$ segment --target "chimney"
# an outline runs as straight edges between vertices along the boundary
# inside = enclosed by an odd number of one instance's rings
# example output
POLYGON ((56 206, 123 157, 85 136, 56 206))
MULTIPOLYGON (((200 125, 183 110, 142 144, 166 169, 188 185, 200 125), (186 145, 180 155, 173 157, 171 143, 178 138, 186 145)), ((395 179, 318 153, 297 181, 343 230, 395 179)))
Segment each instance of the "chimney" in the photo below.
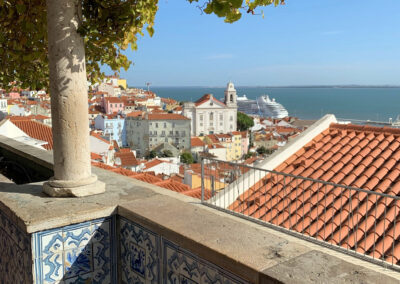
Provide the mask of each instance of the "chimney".
POLYGON ((192 187, 192 177, 193 171, 188 169, 185 169, 184 174, 184 184, 188 185, 191 189, 192 187))

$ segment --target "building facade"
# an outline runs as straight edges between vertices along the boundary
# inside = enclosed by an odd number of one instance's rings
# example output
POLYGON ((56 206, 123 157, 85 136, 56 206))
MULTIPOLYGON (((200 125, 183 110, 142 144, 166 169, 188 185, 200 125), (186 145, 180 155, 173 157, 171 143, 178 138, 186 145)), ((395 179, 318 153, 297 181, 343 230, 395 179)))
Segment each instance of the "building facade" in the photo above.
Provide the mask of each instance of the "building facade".
POLYGON ((126 145, 126 137, 125 122, 124 124, 125 119, 123 116, 119 115, 108 115, 100 114, 102 115, 98 115, 95 119, 95 129, 99 130, 103 130, 104 136, 109 137, 113 140, 117 141, 118 145, 121 146, 126 145))
POLYGON ((144 114, 143 116, 133 117, 126 117, 126 131, 127 144, 131 149, 136 150, 138 156, 145 156, 150 151, 154 149, 162 143, 168 143, 180 150, 190 150, 190 120, 182 115, 176 114, 144 114))
POLYGON ((225 95, 224 102, 222 102, 217 99, 211 94, 206 94, 194 103, 185 103, 183 109, 183 115, 191 120, 191 134, 194 136, 201 136, 209 134, 218 134, 236 131, 237 125, 237 94, 233 83, 229 82, 225 91, 225 95))

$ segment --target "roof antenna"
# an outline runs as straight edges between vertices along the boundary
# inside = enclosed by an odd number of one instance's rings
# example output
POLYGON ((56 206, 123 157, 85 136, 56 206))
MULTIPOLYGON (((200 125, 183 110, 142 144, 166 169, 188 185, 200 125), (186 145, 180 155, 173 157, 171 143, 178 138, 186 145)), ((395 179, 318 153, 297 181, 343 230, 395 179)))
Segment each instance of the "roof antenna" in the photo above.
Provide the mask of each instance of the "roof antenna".
POLYGON ((145 83, 147 87, 147 91, 149 92, 151 83, 149 82, 147 82, 145 83))

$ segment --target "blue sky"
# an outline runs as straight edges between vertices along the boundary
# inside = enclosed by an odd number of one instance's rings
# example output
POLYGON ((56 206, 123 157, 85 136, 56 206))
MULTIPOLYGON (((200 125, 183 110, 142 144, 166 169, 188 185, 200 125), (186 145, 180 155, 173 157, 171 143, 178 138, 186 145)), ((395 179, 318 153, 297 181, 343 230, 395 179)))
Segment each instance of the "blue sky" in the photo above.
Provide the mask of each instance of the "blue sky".
MULTIPOLYGON (((145 82, 151 82, 155 86, 223 86, 231 79, 236 85, 247 86, 315 85, 324 84, 366 84, 370 85, 391 84, 400 85, 400 0, 375 1, 369 0, 338 1, 334 0, 287 0, 284 6, 263 8, 265 18, 255 15, 244 15, 241 20, 233 24, 224 23, 222 19, 214 15, 201 14, 194 4, 190 4, 184 0, 159 0, 159 9, 155 22, 155 32, 152 38, 146 34, 140 41, 138 51, 127 50, 126 54, 135 64, 127 71, 122 71, 120 76, 127 79, 129 86, 143 86, 145 82)), ((103 68, 107 73, 111 73, 108 68, 103 68)))

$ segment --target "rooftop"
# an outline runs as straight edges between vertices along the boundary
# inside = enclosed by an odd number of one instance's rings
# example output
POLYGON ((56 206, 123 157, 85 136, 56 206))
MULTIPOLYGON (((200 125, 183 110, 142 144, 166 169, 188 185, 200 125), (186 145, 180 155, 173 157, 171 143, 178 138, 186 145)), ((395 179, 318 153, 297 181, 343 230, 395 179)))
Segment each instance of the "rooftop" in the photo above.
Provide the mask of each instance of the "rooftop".
POLYGON ((386 194, 395 197, 400 195, 400 129, 339 124, 334 123, 273 169, 281 174, 268 173, 261 175, 257 182, 237 198, 230 208, 235 211, 331 243, 396 264, 400 264, 400 222, 400 200, 370 193, 386 194), (366 191, 351 190, 346 187, 362 189, 366 191), (317 181, 327 182, 332 184, 321 183, 317 181), (334 186, 335 183, 343 187, 334 186))

